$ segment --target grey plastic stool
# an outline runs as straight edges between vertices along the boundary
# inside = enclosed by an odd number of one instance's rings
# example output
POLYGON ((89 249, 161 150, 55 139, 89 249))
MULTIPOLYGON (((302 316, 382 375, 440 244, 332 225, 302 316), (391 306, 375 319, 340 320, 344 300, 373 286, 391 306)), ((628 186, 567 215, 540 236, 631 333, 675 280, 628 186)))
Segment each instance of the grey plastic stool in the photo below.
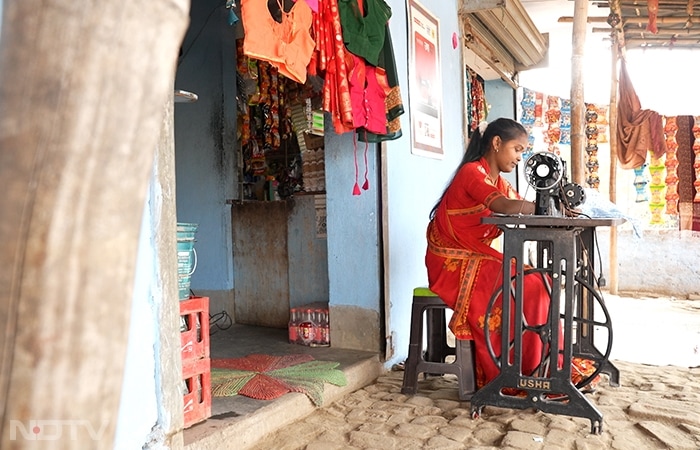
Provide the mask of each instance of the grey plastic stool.
POLYGON ((431 375, 441 375, 447 373, 456 375, 458 379, 458 395, 460 400, 470 400, 476 390, 474 354, 473 348, 474 344, 472 340, 456 340, 456 346, 452 347, 447 344, 446 305, 441 298, 427 288, 415 288, 413 296, 410 336, 408 357, 404 365, 404 371, 402 393, 411 395, 416 394, 418 387, 418 374, 431 375), (425 353, 423 349, 423 317, 425 313, 426 319, 427 343, 425 353), (446 357, 453 354, 456 359, 451 363, 445 362, 446 357))

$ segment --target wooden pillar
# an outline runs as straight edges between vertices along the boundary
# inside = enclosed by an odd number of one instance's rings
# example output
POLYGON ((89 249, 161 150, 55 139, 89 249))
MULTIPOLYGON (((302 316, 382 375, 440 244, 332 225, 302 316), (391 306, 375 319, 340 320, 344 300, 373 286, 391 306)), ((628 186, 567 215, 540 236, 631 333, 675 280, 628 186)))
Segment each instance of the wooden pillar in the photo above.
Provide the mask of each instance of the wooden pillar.
MULTIPOLYGON (((611 86, 609 112, 610 148, 609 179, 609 200, 614 203, 616 202, 616 189, 617 179, 616 174, 618 162, 618 146, 617 125, 618 91, 619 80, 618 63, 620 58, 624 57, 625 41, 621 22, 612 29, 611 62, 611 86)), ((618 291, 617 248, 617 226, 612 226, 610 230, 609 253, 609 270, 610 278, 608 284, 610 293, 616 295, 618 291)), ((611 3, 611 13, 614 13, 621 17, 621 10, 619 0, 613 0, 611 3)))
POLYGON ((583 152, 585 144, 585 108, 584 97, 583 64, 584 52, 587 29, 588 0, 575 0, 574 8, 574 19, 572 35, 571 90, 571 174, 573 182, 584 185, 585 177, 583 152))
MULTIPOLYGON (((617 117, 618 87, 619 78, 618 75, 618 61, 620 54, 617 40, 613 39, 611 51, 611 86, 609 112, 609 127, 610 131, 609 144, 610 148, 609 179, 609 200, 614 203, 616 200, 616 185, 617 181, 616 173, 618 157, 617 154, 617 117)), ((616 295, 618 290, 617 249, 617 226, 612 226, 610 230, 609 253, 609 271, 610 277, 608 286, 611 294, 616 295)))
POLYGON ((92 2, 26 0, 4 3, 2 19, 0 108, 0 176, 3 181, 0 229, 0 404, 0 449, 113 449, 121 395, 141 221, 165 104, 171 98, 178 51, 189 21, 189 1, 183 0, 92 2))

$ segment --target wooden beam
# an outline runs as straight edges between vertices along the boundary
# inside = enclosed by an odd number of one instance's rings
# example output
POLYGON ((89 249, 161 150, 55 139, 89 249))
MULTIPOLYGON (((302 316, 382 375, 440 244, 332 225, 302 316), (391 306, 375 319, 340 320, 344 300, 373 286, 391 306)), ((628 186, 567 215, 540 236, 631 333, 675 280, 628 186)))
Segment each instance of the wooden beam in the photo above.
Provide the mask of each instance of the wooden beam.
MULTIPOLYGON (((657 24, 683 24, 688 23, 695 24, 700 23, 700 17, 694 17, 657 17, 656 20, 657 24)), ((624 17, 620 15, 624 25, 636 24, 645 25, 648 23, 649 18, 646 16, 624 17)), ((607 23, 608 17, 587 17, 587 23, 607 23)), ((574 18, 570 16, 563 16, 558 19, 558 23, 574 23, 574 18)))
MULTIPOLYGON (((687 0, 662 0, 658 2, 660 10, 672 8, 673 9, 680 9, 677 7, 683 7, 687 5, 687 0)), ((624 0, 620 2, 620 6, 626 8, 646 8, 646 2, 642 3, 638 0, 624 0)))
MULTIPOLYGON (((615 203, 616 199, 617 169, 618 152, 617 145, 617 115, 618 93, 618 85, 619 79, 618 75, 619 47, 616 45, 612 45, 611 54, 611 84, 608 125, 609 123, 609 146, 610 150, 609 177, 609 198, 611 202, 615 203)), ((616 295, 618 290, 617 249, 617 226, 611 226, 610 230, 609 253, 609 290, 611 294, 616 295)))
MULTIPOLYGON (((700 36, 700 28, 692 30, 688 29, 682 30, 660 29, 655 33, 647 32, 645 29, 641 28, 639 30, 631 29, 625 30, 627 35, 634 34, 640 34, 651 37, 656 36, 672 36, 685 37, 700 36)), ((602 28, 594 27, 590 30, 594 33, 610 33, 614 30, 611 28, 602 28)))
POLYGON ((586 20, 588 12, 588 0, 574 0, 574 20, 572 33, 571 86, 571 169, 572 181, 580 185, 584 185, 585 179, 584 158, 583 158, 585 139, 585 112, 583 75, 585 44, 587 29, 586 20))
MULTIPOLYGON (((609 131, 610 155, 609 196, 610 201, 614 203, 616 199, 616 187, 617 179, 616 174, 618 157, 617 154, 617 115, 618 93, 618 61, 625 56, 626 46, 625 36, 620 22, 615 28, 616 32, 612 34, 613 42, 611 49, 612 62, 611 69, 611 86, 609 112, 609 131)), ((610 230, 609 257, 609 268, 610 272, 609 289, 611 294, 616 295, 618 291, 617 256, 617 228, 613 225, 610 230)), ((619 0, 611 0, 610 7, 611 13, 618 14, 621 18, 621 10, 619 0)))
MULTIPOLYGON (((586 23, 607 23, 607 16, 605 17, 588 17, 586 21, 588 22, 586 23)), ((574 17, 570 16, 563 16, 558 19, 559 24, 560 23, 573 23, 574 21, 574 17)))
MULTIPOLYGON (((626 41, 623 27, 623 23, 619 23, 613 28, 617 32, 613 34, 613 47, 617 43, 617 47, 616 51, 619 57, 625 58, 626 41)), ((617 14, 618 17, 622 17, 621 13, 620 0, 610 0, 610 10, 612 14, 617 14)))
POLYGON ((696 43, 671 43, 667 41, 656 41, 652 42, 640 41, 632 41, 627 44, 626 49, 639 48, 644 48, 648 49, 655 48, 664 48, 669 50, 673 48, 680 49, 691 49, 696 50, 700 49, 700 42, 696 43))

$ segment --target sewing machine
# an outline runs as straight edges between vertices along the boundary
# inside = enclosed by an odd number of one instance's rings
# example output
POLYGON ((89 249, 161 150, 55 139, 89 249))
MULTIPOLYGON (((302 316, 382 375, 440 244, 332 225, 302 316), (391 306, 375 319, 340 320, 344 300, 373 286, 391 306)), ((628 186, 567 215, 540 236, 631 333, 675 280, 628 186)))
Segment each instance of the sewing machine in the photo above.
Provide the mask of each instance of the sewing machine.
POLYGON ((528 183, 537 190, 535 215, 496 215, 484 218, 482 222, 495 224, 504 231, 503 261, 511 262, 503 265, 502 285, 496 289, 487 307, 484 331, 488 350, 494 362, 500 369, 499 375, 475 393, 471 400, 472 417, 479 417, 484 405, 521 409, 535 408, 544 412, 582 417, 590 420, 592 434, 602 433, 602 414, 582 392, 600 373, 608 374, 610 385, 619 386, 619 370, 608 361, 612 346, 612 325, 605 303, 597 288, 594 268, 596 227, 621 224, 625 220, 577 217, 572 209, 586 201, 584 191, 579 185, 567 181, 565 163, 557 156, 547 151, 533 154, 525 163, 525 173, 528 183), (541 324, 528 323, 523 316, 524 279, 525 275, 540 277, 550 295, 548 321, 541 324), (523 373, 521 368, 522 342, 524 333, 536 333, 545 345, 540 364, 532 373, 523 373), (573 358, 582 358, 590 361, 595 370, 573 383, 571 375, 573 358), (488 325, 492 317, 500 314, 501 342, 499 348, 509 350, 497 353, 492 345, 488 325), (526 261, 525 250, 529 243, 535 243, 537 248, 536 262, 526 261), (508 293, 509 301, 502 301, 503 293, 508 293))
POLYGON ((535 215, 542 215, 560 217, 566 215, 566 210, 571 210, 585 202, 585 193, 582 187, 575 183, 569 183, 566 176, 566 163, 558 156, 550 152, 536 152, 525 161, 525 176, 528 183, 537 191, 535 215))

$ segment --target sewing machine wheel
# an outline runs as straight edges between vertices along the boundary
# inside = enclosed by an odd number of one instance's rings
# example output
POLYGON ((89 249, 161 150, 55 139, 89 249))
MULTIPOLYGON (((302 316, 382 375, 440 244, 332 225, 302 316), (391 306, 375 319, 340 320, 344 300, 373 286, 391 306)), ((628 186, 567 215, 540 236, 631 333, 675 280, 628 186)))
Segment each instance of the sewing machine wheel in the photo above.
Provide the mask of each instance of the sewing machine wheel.
MULTIPOLYGON (((581 389, 595 379, 607 365, 612 346, 612 327, 609 314, 602 297, 587 281, 577 275, 575 279, 576 283, 573 290, 580 293, 572 304, 573 315, 571 335, 573 340, 572 347, 572 358, 581 358, 590 361, 596 369, 591 373, 581 377, 575 384, 576 388, 581 389), (596 342, 605 342, 605 351, 601 353, 591 340, 594 331, 596 335, 596 342), (582 317, 578 315, 582 312, 586 315, 586 311, 593 311, 593 317, 582 317), (603 321, 595 321, 596 314, 602 314, 603 321), (593 305, 586 305, 589 301, 594 301, 593 305), (580 306, 577 302, 583 302, 580 306)), ((539 365, 532 374, 522 374, 534 377, 548 377, 550 365, 548 348, 551 344, 552 328, 549 322, 542 324, 528 324, 523 316, 523 327, 521 334, 528 332, 537 333, 544 344, 542 359, 539 365)), ((486 310, 484 324, 485 341, 490 355, 497 367, 501 367, 500 355, 497 355, 491 343, 490 332, 488 325, 494 315, 494 309, 498 310, 498 315, 502 314, 500 302, 502 287, 498 287, 492 296, 486 310)), ((524 271, 524 276, 535 273, 540 275, 549 294, 551 305, 552 291, 552 282, 551 269, 545 268, 532 268, 524 271)), ((511 279, 510 295, 511 303, 511 313, 514 314, 515 283, 516 279, 514 275, 511 279)), ((563 285, 561 289, 562 299, 561 311, 565 311, 563 300, 565 293, 563 285)), ((561 312, 559 324, 563 327, 565 315, 561 312)), ((514 338, 509 341, 509 351, 514 349, 514 338)), ((497 323, 501 322, 502 318, 498 316, 497 323)), ((563 348, 558 354, 563 355, 563 348)))
POLYGON ((585 192, 581 186, 575 183, 568 183, 562 187, 563 193, 563 199, 567 204, 569 208, 574 208, 581 205, 585 202, 585 192))
POLYGON ((561 181, 564 174, 564 168, 561 158, 550 152, 537 152, 528 158, 524 166, 524 174, 529 184, 537 190, 548 190, 553 188, 561 181))

